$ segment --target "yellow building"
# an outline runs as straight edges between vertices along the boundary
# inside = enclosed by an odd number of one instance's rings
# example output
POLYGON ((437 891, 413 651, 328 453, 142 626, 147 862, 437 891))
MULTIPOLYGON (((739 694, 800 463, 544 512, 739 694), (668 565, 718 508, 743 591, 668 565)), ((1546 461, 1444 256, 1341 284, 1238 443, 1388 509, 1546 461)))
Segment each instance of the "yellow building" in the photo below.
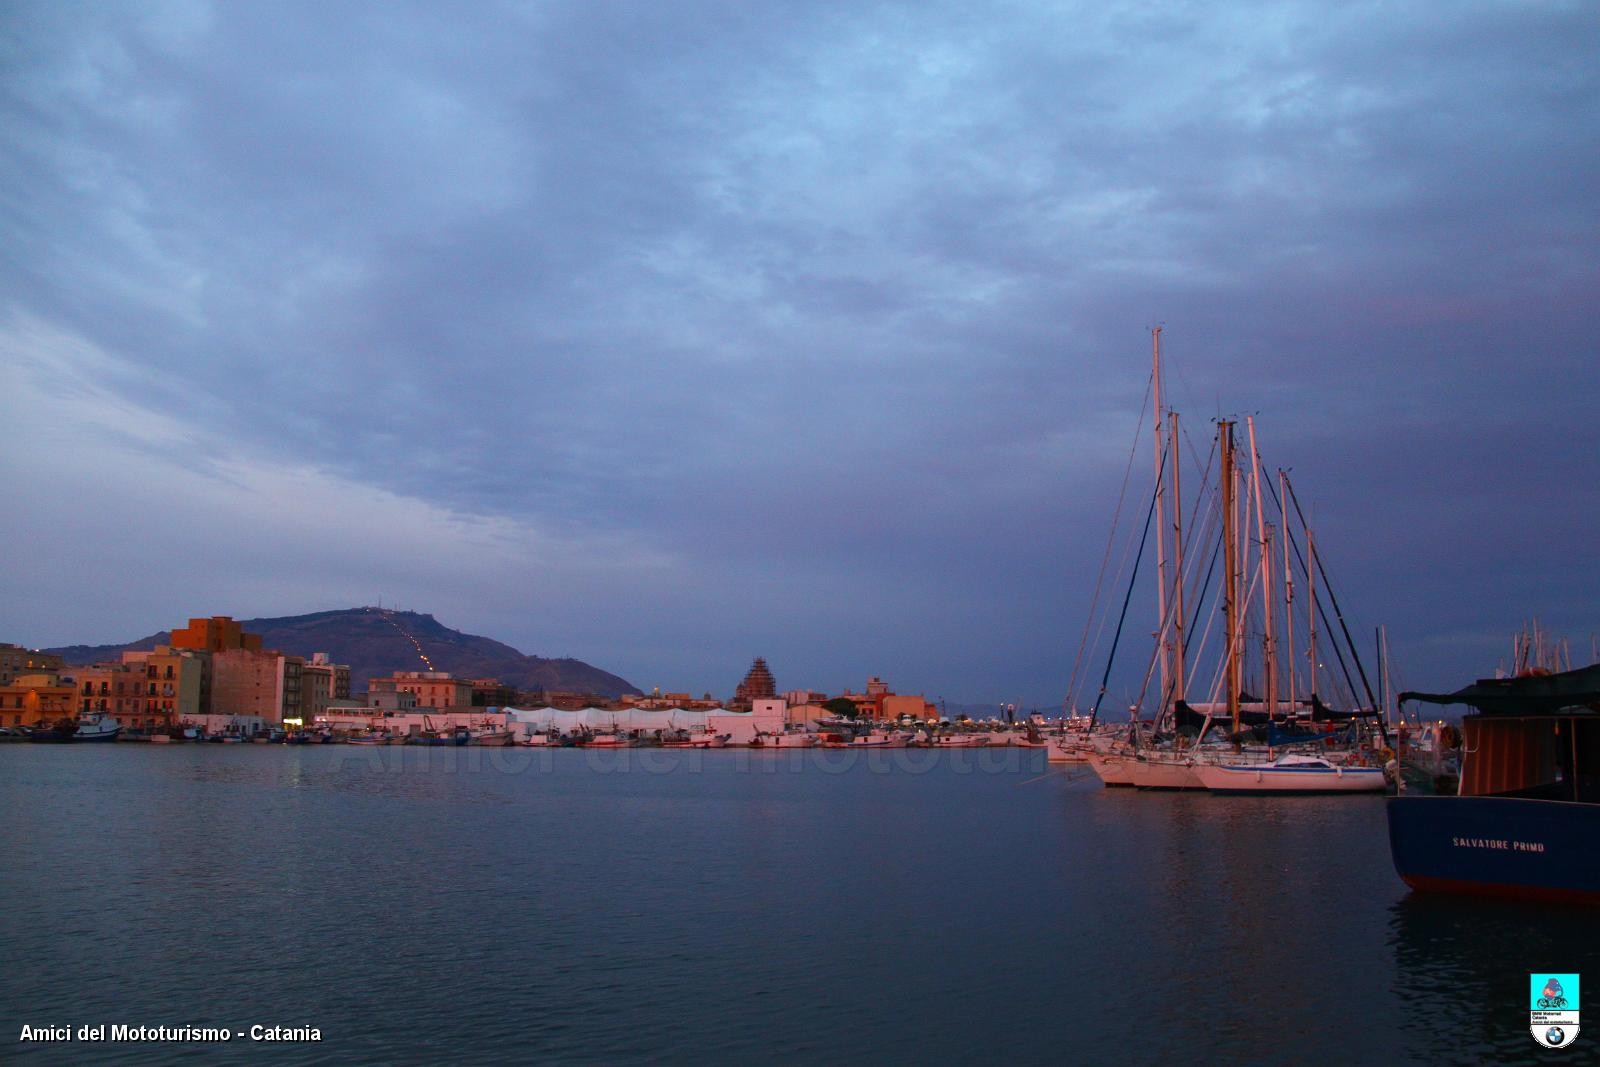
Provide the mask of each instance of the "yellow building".
POLYGON ((11 683, 0 687, 0 725, 13 726, 29 726, 48 725, 62 719, 77 720, 77 691, 74 685, 67 683, 55 672, 18 674, 11 683))
MULTIPOLYGON (((169 727, 179 722, 183 717, 203 713, 212 669, 212 656, 205 651, 161 645, 152 650, 123 652, 121 665, 136 675, 138 703, 129 710, 129 717, 117 714, 123 725, 132 729, 153 729, 169 727)), ((113 677, 110 695, 114 698, 117 679, 113 677)))

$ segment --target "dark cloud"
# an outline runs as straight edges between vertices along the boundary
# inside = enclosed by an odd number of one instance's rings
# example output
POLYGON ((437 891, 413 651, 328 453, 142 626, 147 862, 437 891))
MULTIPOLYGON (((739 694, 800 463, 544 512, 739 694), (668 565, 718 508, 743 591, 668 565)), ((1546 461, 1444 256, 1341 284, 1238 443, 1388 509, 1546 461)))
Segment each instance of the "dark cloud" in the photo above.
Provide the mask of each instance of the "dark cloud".
POLYGON ((158 8, 11 3, 0 17, 0 257, 7 316, 6 418, 71 417, 62 397, 89 388, 101 433, 10 451, 5 469, 35 490, 14 542, 39 565, 7 577, 2 638, 35 642, 122 638, 225 603, 246 615, 326 606, 370 586, 536 652, 582 655, 643 683, 726 690, 758 652, 791 683, 839 686, 872 672, 952 698, 1060 698, 1146 387, 1149 325, 1166 323, 1169 394, 1203 453, 1214 416, 1258 411, 1273 462, 1293 466, 1367 621, 1390 621, 1397 653, 1439 685, 1491 667, 1503 635, 1530 613, 1579 636, 1593 629, 1596 358, 1585 317, 1596 298, 1596 25, 1583 6, 1463 5, 1446 12, 1315 5, 1012 5, 976 12, 960 5, 163 5, 158 8), (185 536, 143 522, 117 549, 172 560, 149 587, 190 592, 105 605, 69 577, 109 532, 73 516, 83 493, 128 509, 151 470, 212 501, 185 536), (370 553, 331 551, 314 511, 344 492, 385 516, 419 515, 411 534, 370 553), (172 548, 261 529, 252 494, 284 492, 276 538, 253 552, 285 571, 275 594, 244 552, 214 551, 202 582, 172 548))

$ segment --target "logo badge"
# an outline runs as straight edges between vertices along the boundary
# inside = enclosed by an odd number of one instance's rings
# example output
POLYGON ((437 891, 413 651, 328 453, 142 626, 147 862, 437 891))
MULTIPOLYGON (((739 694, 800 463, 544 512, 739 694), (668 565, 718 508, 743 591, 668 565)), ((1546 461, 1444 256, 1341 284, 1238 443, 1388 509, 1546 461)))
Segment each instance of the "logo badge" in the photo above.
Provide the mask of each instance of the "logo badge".
POLYGON ((1530 975, 1530 1031, 1537 1042, 1547 1048, 1564 1048, 1575 1042, 1579 1032, 1580 976, 1576 974, 1542 972, 1530 975))

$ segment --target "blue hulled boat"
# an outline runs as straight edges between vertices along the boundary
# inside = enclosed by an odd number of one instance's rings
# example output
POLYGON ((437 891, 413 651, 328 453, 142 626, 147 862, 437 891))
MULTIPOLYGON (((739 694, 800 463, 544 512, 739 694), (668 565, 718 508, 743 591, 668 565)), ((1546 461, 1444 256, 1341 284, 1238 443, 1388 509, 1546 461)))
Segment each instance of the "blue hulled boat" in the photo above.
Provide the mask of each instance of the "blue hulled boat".
POLYGON ((1450 694, 1402 693, 1400 699, 1474 707, 1462 722, 1463 739, 1458 796, 1396 796, 1387 801, 1392 856, 1400 877, 1415 890, 1474 893, 1600 903, 1600 664, 1574 671, 1482 680, 1450 694))

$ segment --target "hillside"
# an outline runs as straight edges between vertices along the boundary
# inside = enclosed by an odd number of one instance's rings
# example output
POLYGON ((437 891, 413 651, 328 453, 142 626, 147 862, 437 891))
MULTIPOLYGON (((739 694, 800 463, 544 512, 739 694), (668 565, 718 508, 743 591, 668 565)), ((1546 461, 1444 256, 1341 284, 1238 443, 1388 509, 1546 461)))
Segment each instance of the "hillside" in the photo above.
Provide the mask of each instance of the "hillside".
MULTIPOLYGON (((262 635, 263 647, 306 658, 316 652, 327 652, 333 661, 351 666, 353 689, 363 691, 369 678, 404 670, 439 670, 466 678, 498 678, 502 684, 518 688, 584 692, 612 697, 639 691, 624 679, 573 658, 548 659, 525 654, 499 641, 446 628, 429 614, 368 608, 354 608, 287 617, 240 620, 245 631, 262 635)), ((171 639, 166 631, 122 645, 92 646, 77 645, 47 650, 61 654, 69 664, 82 665, 115 658, 124 650, 148 649, 171 639)))

